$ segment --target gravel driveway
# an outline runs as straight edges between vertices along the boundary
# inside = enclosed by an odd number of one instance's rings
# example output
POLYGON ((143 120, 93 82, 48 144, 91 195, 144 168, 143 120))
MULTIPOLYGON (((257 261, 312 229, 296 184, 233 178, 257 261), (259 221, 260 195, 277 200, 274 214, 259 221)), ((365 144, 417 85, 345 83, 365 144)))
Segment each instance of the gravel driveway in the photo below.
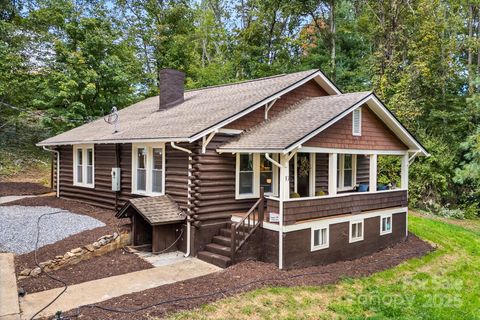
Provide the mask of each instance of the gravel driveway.
MULTIPOLYGON (((0 252, 12 252, 18 254, 22 254, 34 251, 37 232, 37 220, 42 214, 60 211, 63 209, 54 208, 46 206, 0 206, 0 252)), ((103 222, 88 216, 76 214, 67 211, 63 211, 53 215, 43 216, 40 221, 40 230, 39 247, 59 241, 71 235, 79 233, 83 231, 105 226, 103 222)))

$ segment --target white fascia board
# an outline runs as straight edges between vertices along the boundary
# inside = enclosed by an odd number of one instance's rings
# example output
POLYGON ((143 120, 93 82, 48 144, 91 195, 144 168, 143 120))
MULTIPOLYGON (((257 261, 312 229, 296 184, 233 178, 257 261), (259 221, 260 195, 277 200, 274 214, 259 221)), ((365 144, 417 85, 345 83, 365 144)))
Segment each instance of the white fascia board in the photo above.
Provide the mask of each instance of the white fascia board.
POLYGON ((422 155, 427 156, 431 156, 423 147, 406 129, 392 114, 376 96, 372 94, 371 98, 368 102, 369 106, 372 110, 401 140, 409 146, 410 150, 420 151, 422 155))
POLYGON ((368 101, 372 97, 373 93, 371 93, 365 97, 355 104, 341 113, 333 119, 327 123, 313 131, 294 143, 287 147, 283 152, 285 154, 300 146, 304 143, 312 138, 319 133, 326 129, 346 116, 352 111, 361 106, 368 101))
POLYGON ((76 141, 52 143, 37 143, 36 146, 54 146, 71 145, 94 144, 112 144, 135 143, 152 143, 159 142, 163 143, 168 142, 187 142, 190 140, 187 138, 153 138, 151 139, 130 139, 108 140, 102 140, 80 141, 76 141))
POLYGON ((302 153, 326 153, 349 154, 355 154, 366 155, 370 154, 387 155, 404 155, 408 152, 407 150, 403 151, 399 150, 378 150, 356 149, 344 149, 332 148, 310 147, 303 147, 297 152, 302 153))
POLYGON ((322 88, 332 95, 341 94, 341 93, 329 79, 319 70, 313 73, 305 78, 293 84, 271 96, 257 103, 229 118, 222 121, 217 124, 194 135, 190 137, 189 142, 193 142, 199 139, 213 131, 221 128, 251 112, 279 98, 285 94, 293 90, 309 81, 313 79, 322 86, 322 88))
MULTIPOLYGON (((291 225, 287 225, 283 227, 283 232, 287 233, 307 229, 321 227, 323 226, 341 223, 365 219, 377 217, 387 214, 392 214, 408 213, 408 207, 395 207, 397 208, 392 208, 376 210, 369 211, 364 213, 356 214, 348 214, 317 219, 305 222, 302 222, 291 225)), ((268 222, 264 221, 262 228, 273 231, 278 231, 279 229, 278 224, 268 222)))
POLYGON ((224 149, 220 148, 215 150, 218 153, 281 153, 284 151, 281 149, 224 149))
POLYGON ((395 134, 398 138, 408 146, 410 152, 420 151, 422 155, 426 156, 430 155, 402 125, 388 110, 378 98, 377 98, 373 92, 340 114, 331 121, 291 145, 282 152, 287 153, 304 143, 329 127, 342 119, 354 110, 366 103, 370 108, 395 134))

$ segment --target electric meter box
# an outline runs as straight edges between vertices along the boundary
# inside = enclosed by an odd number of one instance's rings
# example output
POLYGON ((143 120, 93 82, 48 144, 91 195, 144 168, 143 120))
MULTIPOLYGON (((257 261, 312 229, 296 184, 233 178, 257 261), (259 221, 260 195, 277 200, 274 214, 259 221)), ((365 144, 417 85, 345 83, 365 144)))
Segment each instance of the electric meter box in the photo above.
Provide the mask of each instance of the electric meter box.
POLYGON ((120 191, 120 184, 121 174, 120 176, 121 171, 120 168, 116 167, 115 167, 111 169, 112 187, 112 191, 120 191))

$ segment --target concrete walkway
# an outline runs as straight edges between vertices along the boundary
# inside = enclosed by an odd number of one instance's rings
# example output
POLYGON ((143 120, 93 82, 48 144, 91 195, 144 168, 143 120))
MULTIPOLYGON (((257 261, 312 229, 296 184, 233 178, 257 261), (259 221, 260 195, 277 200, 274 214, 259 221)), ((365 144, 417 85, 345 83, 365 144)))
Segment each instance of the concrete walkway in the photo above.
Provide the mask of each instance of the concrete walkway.
POLYGON ((0 197, 0 204, 2 204, 6 203, 11 202, 25 198, 34 197, 36 197, 36 195, 24 195, 22 196, 4 196, 0 197))
MULTIPOLYGON (((38 317, 54 315, 59 310, 64 312, 86 304, 91 304, 107 300, 118 296, 141 291, 159 286, 205 275, 215 272, 222 269, 194 258, 186 258, 172 264, 154 268, 135 272, 87 282, 75 285, 69 286, 66 292, 52 305, 37 316, 38 317)), ((19 301, 22 312, 22 319, 29 319, 39 310, 51 301, 63 288, 54 289, 27 295, 19 301)))
POLYGON ((20 319, 19 313, 20 313, 18 300, 18 296, 15 272, 14 265, 14 255, 11 253, 0 253, 0 320, 13 320, 20 319))

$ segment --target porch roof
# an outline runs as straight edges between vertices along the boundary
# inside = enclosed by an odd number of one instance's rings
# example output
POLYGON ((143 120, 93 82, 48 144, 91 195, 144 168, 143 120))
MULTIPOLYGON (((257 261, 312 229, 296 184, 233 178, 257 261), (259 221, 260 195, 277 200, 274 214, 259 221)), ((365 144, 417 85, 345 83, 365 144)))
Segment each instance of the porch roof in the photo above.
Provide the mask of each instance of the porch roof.
POLYGON ((169 195, 163 195, 161 196, 147 197, 131 199, 116 213, 116 218, 123 218, 131 216, 131 209, 134 209, 138 213, 151 225, 158 225, 184 221, 186 215, 179 207, 175 201, 169 195))
POLYGON ((306 141, 327 128, 332 124, 341 119, 355 109, 367 104, 379 117, 405 144, 412 151, 418 151, 423 155, 429 155, 423 147, 394 116, 372 92, 357 92, 327 96, 305 98, 292 107, 273 118, 264 121, 241 135, 235 140, 228 142, 217 149, 218 152, 258 152, 287 153, 300 146, 306 141))
POLYGON ((306 98, 297 103, 294 107, 288 109, 274 118, 267 120, 241 135, 238 139, 227 143, 219 148, 219 151, 244 150, 267 150, 279 152, 284 150, 310 133, 330 122, 330 121, 369 96, 372 92, 358 92, 327 96, 306 98))

